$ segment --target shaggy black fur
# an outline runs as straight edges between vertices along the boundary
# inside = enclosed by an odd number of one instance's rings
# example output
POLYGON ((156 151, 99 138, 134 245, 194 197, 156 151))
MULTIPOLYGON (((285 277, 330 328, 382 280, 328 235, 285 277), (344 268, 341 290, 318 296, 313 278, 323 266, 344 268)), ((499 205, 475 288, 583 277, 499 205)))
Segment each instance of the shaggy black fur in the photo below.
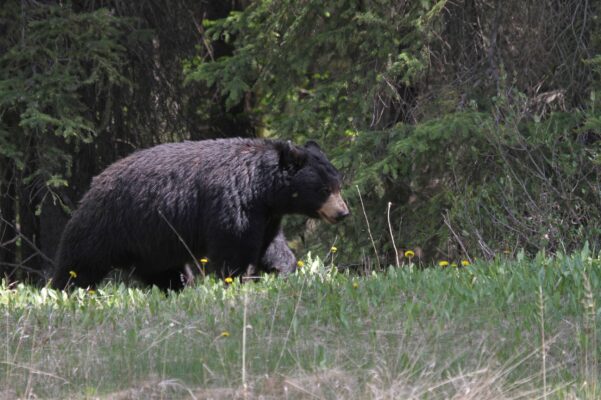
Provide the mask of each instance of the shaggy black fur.
POLYGON ((182 287, 181 275, 188 261, 205 256, 209 258, 208 269, 222 277, 253 273, 261 266, 287 272, 295 270, 295 260, 279 228, 284 214, 302 214, 314 218, 332 191, 339 191, 340 175, 313 141, 301 147, 286 142, 257 139, 220 139, 202 141, 165 144, 137 152, 113 164, 95 178, 63 232, 57 255, 57 266, 52 285, 62 289, 70 284, 85 287, 97 284, 113 268, 134 268, 134 275, 146 284, 154 284, 163 289, 178 289, 182 287), (70 271, 75 271, 76 278, 70 277, 70 271))

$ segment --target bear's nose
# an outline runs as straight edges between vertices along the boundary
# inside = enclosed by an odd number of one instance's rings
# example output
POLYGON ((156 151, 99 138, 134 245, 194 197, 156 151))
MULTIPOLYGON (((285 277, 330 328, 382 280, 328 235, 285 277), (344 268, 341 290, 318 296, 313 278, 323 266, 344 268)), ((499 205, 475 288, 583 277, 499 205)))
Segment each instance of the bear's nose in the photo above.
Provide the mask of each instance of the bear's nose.
POLYGON ((337 222, 341 221, 342 220, 350 215, 350 212, 347 210, 339 212, 335 218, 337 222))

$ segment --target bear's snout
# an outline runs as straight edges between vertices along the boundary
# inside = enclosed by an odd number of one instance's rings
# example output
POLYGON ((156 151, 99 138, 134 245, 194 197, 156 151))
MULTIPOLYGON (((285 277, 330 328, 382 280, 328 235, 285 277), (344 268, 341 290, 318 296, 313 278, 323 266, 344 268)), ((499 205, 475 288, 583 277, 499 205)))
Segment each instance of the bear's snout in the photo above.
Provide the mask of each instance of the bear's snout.
POLYGON ((318 213, 323 219, 332 224, 336 223, 347 217, 350 213, 346 204, 342 198, 340 192, 334 192, 329 196, 321 207, 318 211, 318 213))
POLYGON ((345 211, 339 212, 337 216, 336 217, 336 221, 339 222, 344 219, 350 215, 350 213, 347 208, 347 210, 345 211))

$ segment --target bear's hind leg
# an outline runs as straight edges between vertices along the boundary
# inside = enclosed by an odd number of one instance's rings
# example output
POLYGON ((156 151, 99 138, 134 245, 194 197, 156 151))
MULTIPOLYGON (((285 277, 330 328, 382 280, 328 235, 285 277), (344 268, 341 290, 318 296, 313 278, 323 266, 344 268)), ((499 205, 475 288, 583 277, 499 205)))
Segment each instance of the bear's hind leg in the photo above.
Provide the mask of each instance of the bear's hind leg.
POLYGON ((53 288, 60 290, 66 290, 71 286, 75 286, 84 288, 89 287, 93 287, 101 281, 108 273, 110 269, 110 266, 94 264, 89 261, 79 261, 81 262, 67 263, 59 264, 59 265, 54 274, 51 284, 53 288))
POLYGON ((114 250, 110 242, 108 243, 94 230, 81 229, 83 223, 75 215, 65 228, 57 251, 56 266, 51 283, 52 287, 61 290, 66 289, 71 286, 85 287, 96 286, 108 273, 112 267, 114 250))

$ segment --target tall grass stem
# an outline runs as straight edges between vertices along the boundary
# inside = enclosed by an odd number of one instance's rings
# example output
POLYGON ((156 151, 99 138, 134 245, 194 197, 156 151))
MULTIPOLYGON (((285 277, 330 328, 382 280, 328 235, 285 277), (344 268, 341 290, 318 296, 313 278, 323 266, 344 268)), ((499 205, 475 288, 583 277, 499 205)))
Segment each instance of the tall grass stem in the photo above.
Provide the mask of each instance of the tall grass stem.
POLYGON ((378 269, 381 269, 381 265, 378 254, 377 248, 371 232, 370 226, 367 214, 366 213, 360 190, 359 189, 358 185, 356 185, 356 189, 358 193, 363 213, 365 218, 369 236, 373 247, 378 266, 378 269))
POLYGON ((242 339, 242 372, 241 370, 242 378, 242 383, 244 395, 245 400, 247 397, 247 393, 246 370, 246 342, 247 320, 248 296, 248 294, 245 290, 244 297, 243 322, 242 339))
POLYGON ((185 242, 181 235, 180 235, 172 224, 171 224, 160 210, 158 210, 158 213, 161 217, 167 224, 170 228, 176 235, 187 251, 192 259, 192 260, 199 271, 203 276, 204 278, 204 270, 201 266, 199 262, 196 258, 194 254, 185 242))
POLYGON ((390 218, 390 211, 392 203, 388 201, 387 213, 387 217, 389 230, 393 247, 395 252, 395 256, 396 266, 400 268, 400 263, 398 250, 395 243, 390 218))
POLYGON ((540 323, 541 344, 542 366, 543 390, 543 400, 547 400, 547 387, 546 364, 546 354, 545 331, 545 326, 544 303, 544 297, 543 292, 542 285, 539 285, 539 301, 540 323))

